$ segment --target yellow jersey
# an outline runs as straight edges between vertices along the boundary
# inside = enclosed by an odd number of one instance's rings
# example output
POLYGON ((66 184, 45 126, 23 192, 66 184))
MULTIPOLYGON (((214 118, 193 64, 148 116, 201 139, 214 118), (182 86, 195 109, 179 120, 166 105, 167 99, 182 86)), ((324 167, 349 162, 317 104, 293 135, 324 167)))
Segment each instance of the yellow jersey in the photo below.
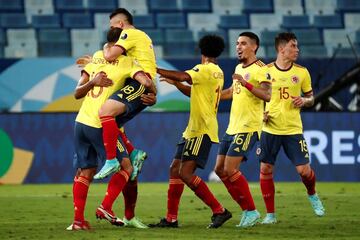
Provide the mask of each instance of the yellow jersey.
POLYGON ((148 35, 144 32, 140 30, 136 29, 124 29, 121 34, 119 40, 114 44, 124 49, 126 53, 126 55, 132 57, 138 61, 141 66, 144 70, 146 72, 150 74, 152 79, 155 81, 156 71, 156 60, 154 51, 152 41, 148 35))
POLYGON ((218 135, 218 130, 217 113, 220 97, 224 82, 224 73, 218 65, 211 63, 197 64, 193 69, 186 71, 191 77, 192 81, 190 101, 190 115, 188 125, 183 134, 184 139, 188 139, 206 134, 209 136, 212 142, 219 142, 218 135))
POLYGON ((274 62, 268 65, 269 72, 272 78, 272 94, 270 102, 266 104, 266 111, 269 111, 269 121, 265 124, 263 126, 262 130, 272 134, 281 135, 287 135, 302 134, 303 132, 302 123, 300 113, 300 108, 294 106, 292 102, 292 97, 300 96, 304 93, 308 93, 312 91, 310 74, 306 68, 294 63, 289 69, 285 70, 279 69, 274 62))
POLYGON ((102 128, 101 123, 98 115, 98 111, 106 100, 116 91, 122 88, 125 84, 125 80, 130 77, 133 78, 137 72, 143 71, 143 69, 138 65, 134 59, 126 56, 120 56, 115 60, 111 62, 106 61, 103 54, 103 51, 98 51, 93 55, 92 62, 86 65, 83 71, 89 75, 89 81, 93 79, 96 75, 98 73, 102 71, 106 73, 108 78, 113 81, 113 85, 109 87, 104 87, 94 86, 86 95, 76 118, 76 121, 95 128, 102 128))
MULTIPOLYGON (((247 89, 240 84, 237 80, 233 80, 232 89, 233 87, 232 103, 231 107, 229 124, 226 133, 230 135, 233 135, 238 133, 259 132, 261 131, 263 115, 264 105, 264 101, 254 95, 247 89)), ((262 82, 267 82, 271 83, 271 79, 269 74, 267 70, 267 67, 262 61, 258 60, 253 63, 245 67, 241 64, 238 64, 235 70, 235 73, 241 75, 247 82, 251 83, 254 87, 259 88, 262 82)))

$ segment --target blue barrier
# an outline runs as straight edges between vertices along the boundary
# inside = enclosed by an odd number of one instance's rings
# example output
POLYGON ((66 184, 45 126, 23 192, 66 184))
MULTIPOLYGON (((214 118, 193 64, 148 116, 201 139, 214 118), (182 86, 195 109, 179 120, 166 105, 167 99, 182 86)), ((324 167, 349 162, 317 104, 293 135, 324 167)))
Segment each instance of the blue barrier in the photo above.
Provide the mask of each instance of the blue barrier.
MULTIPOLYGON (((23 183, 61 183, 72 182, 75 171, 72 166, 74 148, 73 143, 73 129, 75 113, 22 113, 20 114, 0 114, 0 129, 7 133, 13 143, 14 148, 27 150, 34 153, 32 164, 23 183)), ((304 112, 303 117, 305 135, 311 155, 312 165, 316 172, 318 181, 360 181, 360 113, 316 113, 304 112)), ((131 141, 138 147, 148 152, 149 156, 140 175, 140 181, 168 181, 168 170, 178 141, 188 121, 188 113, 173 112, 155 113, 146 112, 139 115, 126 125, 126 131, 131 141)), ((281 152, 276 165, 275 179, 279 181, 297 181, 299 178, 294 168, 281 152)), ((242 165, 242 170, 250 181, 258 181, 259 171, 259 164, 255 158, 255 148, 252 158, 242 165)), ((218 146, 213 145, 206 169, 197 171, 200 177, 207 179, 215 164, 216 154, 218 146)), ((218 117, 219 121, 219 129, 220 137, 224 132, 228 123, 228 113, 220 113, 218 117)))

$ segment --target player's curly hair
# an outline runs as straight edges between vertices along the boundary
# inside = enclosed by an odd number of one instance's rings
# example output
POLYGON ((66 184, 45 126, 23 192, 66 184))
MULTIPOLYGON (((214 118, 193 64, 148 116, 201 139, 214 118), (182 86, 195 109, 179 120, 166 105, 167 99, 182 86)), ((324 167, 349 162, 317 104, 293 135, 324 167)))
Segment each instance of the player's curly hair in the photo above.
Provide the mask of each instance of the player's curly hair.
POLYGON ((215 35, 205 35, 205 36, 201 38, 198 45, 200 49, 202 55, 209 57, 217 58, 223 51, 225 47, 225 44, 223 38, 219 36, 215 35))
POLYGON ((123 29, 117 28, 111 28, 107 33, 107 42, 112 43, 113 43, 117 42, 121 34, 122 30, 123 29))
POLYGON ((129 24, 133 25, 133 17, 132 15, 127 9, 123 8, 119 8, 115 9, 110 15, 109 18, 111 19, 115 16, 119 14, 121 14, 125 15, 127 20, 129 24))

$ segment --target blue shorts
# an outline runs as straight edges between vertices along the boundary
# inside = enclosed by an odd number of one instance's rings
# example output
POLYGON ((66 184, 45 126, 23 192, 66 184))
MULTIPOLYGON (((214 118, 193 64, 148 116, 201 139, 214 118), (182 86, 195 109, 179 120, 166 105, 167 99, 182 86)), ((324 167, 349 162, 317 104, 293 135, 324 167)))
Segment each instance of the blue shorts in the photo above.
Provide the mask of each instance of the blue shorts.
MULTIPOLYGON (((78 122, 75 122, 75 150, 73 166, 77 169, 79 168, 84 169, 97 167, 99 163, 102 165, 106 159, 106 154, 103 142, 102 132, 102 128, 96 128, 88 126, 78 122)), ((128 158, 128 154, 120 137, 117 144, 117 158, 120 162, 124 157, 128 158)))
POLYGON ((219 155, 224 155, 228 156, 237 157, 243 156, 245 161, 246 160, 247 160, 252 151, 251 151, 255 145, 255 144, 259 139, 258 132, 252 132, 248 133, 240 133, 232 135, 227 134, 225 133, 220 143, 218 154, 219 155))
POLYGON ((309 163, 309 155, 306 143, 303 134, 287 135, 276 135, 268 133, 263 131, 261 135, 259 146, 257 150, 257 154, 260 162, 267 163, 273 165, 275 164, 277 155, 281 147, 282 146, 286 155, 295 166, 303 165, 309 163))
POLYGON ((205 135, 201 135, 201 136, 188 139, 182 138, 177 145, 176 153, 175 154, 174 159, 179 159, 182 161, 187 161, 191 160, 196 162, 198 168, 204 169, 206 165, 208 158, 209 153, 212 145, 210 138, 206 133, 205 135))
POLYGON ((147 107, 147 106, 142 103, 141 99, 141 95, 148 93, 144 86, 137 81, 130 78, 126 80, 125 86, 121 89, 117 91, 112 95, 108 98, 122 103, 126 105, 126 110, 123 114, 119 115, 115 118, 118 126, 121 127, 127 122, 133 118, 139 113, 147 107))

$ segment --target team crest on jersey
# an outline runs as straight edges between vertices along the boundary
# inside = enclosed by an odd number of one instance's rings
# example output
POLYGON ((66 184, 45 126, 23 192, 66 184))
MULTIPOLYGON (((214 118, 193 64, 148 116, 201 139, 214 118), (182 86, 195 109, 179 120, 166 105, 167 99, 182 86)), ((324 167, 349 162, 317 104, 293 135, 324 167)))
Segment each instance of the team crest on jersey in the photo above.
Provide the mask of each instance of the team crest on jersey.
POLYGON ((125 33, 119 37, 123 40, 127 39, 128 35, 125 33))
POLYGON ((195 67, 191 70, 194 70, 195 72, 199 72, 199 68, 195 67))
POLYGON ((247 81, 249 81, 250 77, 250 73, 246 73, 244 76, 244 79, 247 81))
POLYGON ((259 156, 261 152, 261 148, 259 146, 256 150, 256 154, 259 156))
POLYGON ((299 81, 299 77, 295 75, 291 77, 291 81, 295 84, 297 84, 299 81))

